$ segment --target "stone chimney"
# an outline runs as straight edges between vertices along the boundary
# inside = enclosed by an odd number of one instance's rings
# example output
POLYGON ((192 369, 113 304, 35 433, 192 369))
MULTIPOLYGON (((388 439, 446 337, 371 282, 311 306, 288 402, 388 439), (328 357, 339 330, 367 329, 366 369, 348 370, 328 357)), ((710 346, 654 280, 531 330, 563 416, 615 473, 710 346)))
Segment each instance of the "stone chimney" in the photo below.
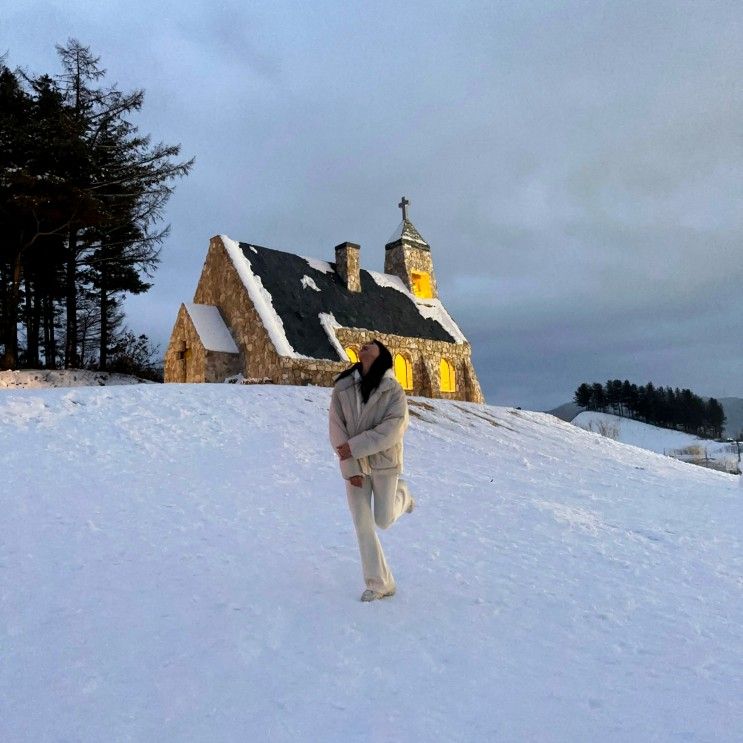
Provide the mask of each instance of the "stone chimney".
POLYGON ((345 242, 335 246, 336 266, 336 271, 343 280, 350 292, 361 292, 360 271, 360 246, 350 242, 345 242))

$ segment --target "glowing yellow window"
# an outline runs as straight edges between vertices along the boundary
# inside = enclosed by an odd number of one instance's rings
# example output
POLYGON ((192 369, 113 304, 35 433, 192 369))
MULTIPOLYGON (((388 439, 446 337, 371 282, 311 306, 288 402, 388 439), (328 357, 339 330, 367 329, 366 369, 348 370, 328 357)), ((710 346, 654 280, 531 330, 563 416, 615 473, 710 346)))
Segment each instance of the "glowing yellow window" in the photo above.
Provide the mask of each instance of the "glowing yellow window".
POLYGON ((442 358, 440 362, 440 390, 443 392, 456 392, 456 385, 455 370, 452 364, 446 359, 442 358))
POLYGON ((344 349, 351 363, 358 363, 359 359, 358 355, 355 349, 350 347, 344 349))
POLYGON ((400 354, 396 354, 394 362, 395 375, 398 381, 405 390, 413 390, 413 385, 412 365, 409 360, 400 354))
POLYGON ((420 298, 433 298, 430 274, 423 272, 412 272, 411 274, 412 286, 414 295, 420 298))

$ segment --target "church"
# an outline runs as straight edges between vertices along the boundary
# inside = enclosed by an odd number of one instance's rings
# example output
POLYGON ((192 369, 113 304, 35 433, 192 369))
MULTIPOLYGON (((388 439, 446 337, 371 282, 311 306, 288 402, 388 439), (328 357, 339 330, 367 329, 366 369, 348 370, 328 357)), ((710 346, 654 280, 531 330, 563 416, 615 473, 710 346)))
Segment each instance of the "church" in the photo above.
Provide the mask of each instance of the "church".
POLYGON ((402 221, 385 246, 384 273, 362 270, 359 245, 346 241, 336 246, 334 263, 236 241, 224 235, 212 237, 192 304, 181 304, 164 359, 165 382, 221 382, 239 375, 246 381, 282 384, 331 386, 336 375, 358 359, 360 345, 377 338, 389 348, 393 356, 395 376, 409 395, 480 402, 484 401, 471 358, 471 346, 438 297, 431 249, 407 216, 408 199, 401 199, 402 221))

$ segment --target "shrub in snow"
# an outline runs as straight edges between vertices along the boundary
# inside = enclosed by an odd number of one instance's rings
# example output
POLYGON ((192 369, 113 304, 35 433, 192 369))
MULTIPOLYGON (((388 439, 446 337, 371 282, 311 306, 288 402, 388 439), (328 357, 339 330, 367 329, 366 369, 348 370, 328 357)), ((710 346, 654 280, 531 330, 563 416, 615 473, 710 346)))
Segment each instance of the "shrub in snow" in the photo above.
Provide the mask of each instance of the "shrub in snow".
POLYGON ((605 437, 613 440, 617 440, 619 436, 619 423, 599 420, 600 421, 591 421, 588 425, 587 430, 597 433, 605 437))

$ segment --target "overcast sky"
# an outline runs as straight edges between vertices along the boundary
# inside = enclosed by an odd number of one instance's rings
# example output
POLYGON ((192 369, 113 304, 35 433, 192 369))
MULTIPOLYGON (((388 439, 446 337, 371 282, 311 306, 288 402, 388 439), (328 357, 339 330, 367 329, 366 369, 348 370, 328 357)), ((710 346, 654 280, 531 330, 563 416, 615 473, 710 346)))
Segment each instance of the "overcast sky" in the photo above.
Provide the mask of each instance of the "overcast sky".
POLYGON ((180 301, 191 301, 210 237, 221 232, 243 241, 332 260, 334 244, 347 240, 362 244, 362 267, 381 271, 384 243, 401 218, 396 204, 404 193, 410 200, 409 216, 432 248, 441 298, 473 344, 473 359, 488 402, 543 410, 570 400, 578 383, 616 378, 689 388, 703 395, 743 397, 743 5, 738 2, 423 2, 173 2, 84 0, 4 2, 0 19, 0 50, 8 53, 7 63, 37 72, 58 72, 54 46, 72 36, 91 47, 121 89, 145 88, 145 105, 136 122, 156 140, 182 144, 184 157, 197 157, 193 173, 178 185, 167 211, 172 229, 152 291, 127 303, 129 324, 165 347, 180 301))

